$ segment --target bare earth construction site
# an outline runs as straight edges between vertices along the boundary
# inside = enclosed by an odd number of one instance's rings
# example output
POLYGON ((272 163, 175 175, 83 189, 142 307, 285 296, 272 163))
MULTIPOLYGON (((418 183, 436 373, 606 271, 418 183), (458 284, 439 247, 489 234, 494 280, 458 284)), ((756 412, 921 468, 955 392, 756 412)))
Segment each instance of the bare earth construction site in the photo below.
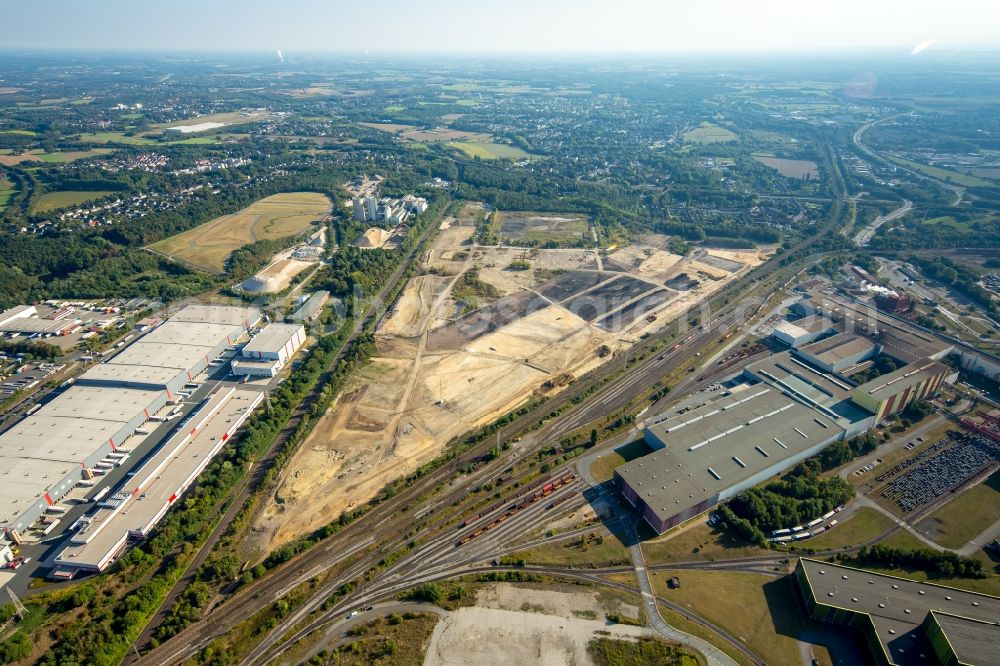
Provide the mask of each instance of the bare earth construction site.
POLYGON ((513 409, 536 392, 554 391, 636 343, 643 334, 657 331, 769 256, 770 250, 696 250, 684 258, 665 251, 665 237, 646 237, 643 242, 598 257, 594 249, 540 249, 473 245, 476 221, 484 214, 480 206, 468 203, 456 217, 447 217, 422 265, 422 274, 412 279, 377 333, 378 356, 356 375, 294 456, 275 495, 256 522, 251 550, 259 555, 327 523, 343 511, 369 500, 389 481, 410 472, 437 456, 450 440, 513 409), (475 299, 468 296, 470 286, 479 288, 475 299))

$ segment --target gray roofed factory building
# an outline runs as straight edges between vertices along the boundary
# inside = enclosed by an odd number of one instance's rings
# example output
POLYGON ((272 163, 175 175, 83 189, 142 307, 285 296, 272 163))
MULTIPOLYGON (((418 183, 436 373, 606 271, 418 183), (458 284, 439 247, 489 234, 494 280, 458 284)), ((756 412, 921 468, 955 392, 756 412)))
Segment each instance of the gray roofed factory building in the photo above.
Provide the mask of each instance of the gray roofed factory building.
POLYGON ((616 468, 615 478, 624 495, 657 532, 662 532, 689 519, 746 488, 761 482, 844 437, 845 430, 835 419, 803 404, 771 384, 744 385, 743 389, 681 414, 676 414, 645 429, 645 441, 655 452, 616 468))
POLYGON ((817 367, 828 372, 839 372, 877 355, 880 349, 878 344, 866 338, 845 332, 803 346, 796 350, 796 354, 804 358, 817 367))
POLYGON ((316 291, 293 313, 287 317, 289 321, 300 323, 311 321, 318 316, 329 299, 330 295, 329 291, 316 291))
POLYGON ((0 435, 0 523, 6 531, 23 531, 81 480, 85 472, 118 447, 167 402, 170 393, 203 369, 209 361, 260 319, 260 312, 253 308, 197 305, 186 307, 161 326, 131 344, 113 358, 83 374, 75 384, 0 435))
POLYGON ((903 666, 933 663, 932 652, 940 664, 995 664, 1000 644, 1000 598, 924 582, 919 582, 822 561, 803 558, 797 562, 794 577, 808 613, 815 620, 853 627, 858 631, 878 664, 903 666))

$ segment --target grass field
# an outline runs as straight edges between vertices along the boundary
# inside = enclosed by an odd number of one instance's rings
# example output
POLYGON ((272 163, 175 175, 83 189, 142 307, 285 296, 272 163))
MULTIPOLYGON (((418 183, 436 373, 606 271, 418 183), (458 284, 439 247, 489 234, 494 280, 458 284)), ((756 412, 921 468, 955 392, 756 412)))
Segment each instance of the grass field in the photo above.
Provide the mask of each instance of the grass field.
POLYGON ((891 160, 908 168, 936 179, 966 187, 988 187, 992 185, 989 181, 967 174, 962 173, 948 169, 927 165, 917 162, 896 157, 892 157, 891 160))
POLYGON ((79 204, 104 197, 114 193, 110 191, 74 191, 69 191, 49 192, 40 196, 33 204, 33 211, 37 213, 44 213, 49 211, 79 204))
POLYGON ((127 136, 121 132, 99 132, 95 133, 82 133, 79 140, 86 143, 95 143, 99 144, 114 143, 137 146, 164 145, 207 145, 219 143, 219 135, 188 137, 190 138, 161 142, 141 135, 127 136))
POLYGON ((4 178, 0 178, 0 211, 2 211, 6 208, 13 197, 16 191, 12 182, 4 178))
POLYGON ((47 163, 64 163, 86 158, 103 155, 113 152, 109 149, 100 148, 97 148, 86 151, 73 151, 46 153, 40 150, 35 150, 19 155, 0 155, 0 164, 7 166, 14 166, 21 163, 31 161, 37 161, 47 163))
POLYGON ((615 639, 604 637, 598 637, 591 640, 588 646, 588 653, 597 666, 620 666, 626 664, 630 666, 698 666, 704 662, 690 652, 673 643, 660 638, 646 637, 635 639, 615 639))
MULTIPOLYGON (((715 631, 694 622, 677 612, 659 603, 660 615, 671 626, 684 632, 700 638, 717 647, 728 655, 738 664, 742 666, 753 666, 753 662, 745 655, 733 647, 715 631)), ((634 580, 629 584, 635 585, 634 580)))
POLYGON ((818 550, 822 550, 847 547, 856 545, 875 537, 891 528, 894 524, 889 518, 874 509, 864 507, 851 517, 820 536, 800 542, 801 548, 812 548, 818 550))
POLYGON ((405 110, 405 106, 394 105, 389 106, 385 106, 383 110, 389 113, 401 112, 405 110))
POLYGON ((93 133, 80 133, 80 141, 87 143, 120 143, 130 145, 152 145, 157 143, 156 141, 139 136, 127 136, 122 132, 97 132, 93 133))
POLYGON ((29 130, 13 129, 8 130, 0 130, 0 134, 14 135, 33 136, 37 135, 37 133, 33 131, 29 130))
POLYGON ((523 559, 529 564, 582 567, 593 566, 608 566, 626 564, 630 561, 628 551, 615 535, 600 536, 595 532, 558 542, 547 544, 512 554, 511 558, 516 560, 523 559))
POLYGON ((651 450, 641 438, 619 447, 598 458, 591 464, 590 473, 596 481, 602 482, 612 479, 614 468, 651 452, 651 450))
POLYGON ((718 558, 723 559, 746 557, 760 557, 774 552, 770 550, 736 543, 706 524, 703 519, 695 519, 701 521, 668 533, 664 536, 645 541, 642 545, 643 553, 649 563, 669 563, 702 560, 713 561, 718 558))
POLYGON ((312 192, 297 192, 274 195, 260 200, 236 213, 219 217, 188 231, 154 244, 149 248, 206 271, 219 273, 224 270, 226 260, 232 251, 257 240, 274 239, 300 233, 331 211, 331 203, 325 195, 312 192))
POLYGON ((794 637, 806 628, 790 577, 775 578, 760 574, 724 571, 704 571, 684 569, 657 570, 650 578, 657 595, 683 606, 723 629, 743 642, 769 666, 799 666, 802 662, 797 642, 794 637), (680 589, 668 589, 666 580, 675 575, 680 581, 680 589))
POLYGON ((917 529, 941 545, 950 548, 959 548, 1000 518, 1000 471, 992 475, 985 481, 962 493, 916 525, 917 529))
POLYGON ((398 664, 402 666, 417 666, 423 663, 427 646, 434 628, 438 621, 438 617, 430 613, 408 613, 404 615, 392 614, 364 624, 351 629, 351 640, 344 645, 324 652, 324 656, 329 660, 321 663, 333 663, 343 666, 357 666, 373 664, 398 664))
POLYGON ((459 150, 468 156, 473 158, 477 157, 488 160, 504 158, 511 159, 521 159, 530 157, 529 153, 515 146, 490 142, 467 142, 457 141, 447 143, 446 145, 459 150))
POLYGON ((966 221, 959 221, 954 217, 949 215, 931 218, 924 220, 923 224, 939 226, 946 226, 950 227, 957 232, 966 233, 972 233, 972 229, 970 223, 966 221))
POLYGON ((737 135, 729 130, 719 126, 708 123, 702 125, 687 132, 683 135, 683 140, 687 143, 705 144, 718 143, 724 143, 738 140, 737 135))

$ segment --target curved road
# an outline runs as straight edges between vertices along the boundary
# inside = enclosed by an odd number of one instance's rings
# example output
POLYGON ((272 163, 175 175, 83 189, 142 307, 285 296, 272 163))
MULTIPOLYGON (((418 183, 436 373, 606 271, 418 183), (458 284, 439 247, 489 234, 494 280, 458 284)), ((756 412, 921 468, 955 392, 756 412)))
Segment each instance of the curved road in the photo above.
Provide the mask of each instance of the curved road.
POLYGON ((898 113, 893 115, 867 122, 855 131, 852 138, 853 142, 858 149, 869 157, 889 166, 905 172, 917 178, 931 182, 950 191, 956 196, 951 205, 958 205, 961 201, 965 192, 964 188, 942 181, 910 168, 894 163, 881 155, 863 143, 862 138, 865 132, 876 125, 907 114, 898 113))

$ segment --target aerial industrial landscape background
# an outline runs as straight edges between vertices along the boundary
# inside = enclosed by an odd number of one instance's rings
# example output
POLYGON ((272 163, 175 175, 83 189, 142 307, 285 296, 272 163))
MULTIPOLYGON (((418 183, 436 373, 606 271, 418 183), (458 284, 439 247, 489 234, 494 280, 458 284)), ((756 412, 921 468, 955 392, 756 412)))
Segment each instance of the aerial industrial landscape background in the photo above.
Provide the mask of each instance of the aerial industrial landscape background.
POLYGON ((1000 96, 997 10, 968 2, 808 7, 779 0, 765 11, 741 2, 689 7, 649 2, 428 3, 187 3, 140 9, 115 0, 95 5, 11 2, 0 28, 0 662, 14 664, 261 664, 908 665, 996 664, 1000 639, 1000 96))

